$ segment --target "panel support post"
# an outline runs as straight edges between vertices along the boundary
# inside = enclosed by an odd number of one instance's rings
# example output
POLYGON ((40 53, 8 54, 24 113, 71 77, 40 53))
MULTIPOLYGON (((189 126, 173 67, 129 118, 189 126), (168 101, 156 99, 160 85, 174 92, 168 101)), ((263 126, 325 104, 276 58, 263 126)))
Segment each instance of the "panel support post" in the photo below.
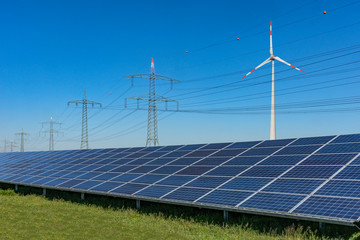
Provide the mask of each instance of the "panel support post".
POLYGON ((81 200, 85 200, 85 193, 81 193, 81 200))
POLYGON ((136 200, 136 209, 139 210, 140 210, 140 200, 136 200))
POLYGON ((223 213, 224 222, 227 222, 228 220, 228 211, 224 210, 223 213))
POLYGON ((46 197, 46 188, 43 188, 43 196, 46 197))
POLYGON ((15 184, 15 189, 16 193, 18 190, 18 186, 19 185, 15 184))
POLYGON ((319 228, 321 232, 325 232, 325 223, 323 222, 319 222, 319 228))

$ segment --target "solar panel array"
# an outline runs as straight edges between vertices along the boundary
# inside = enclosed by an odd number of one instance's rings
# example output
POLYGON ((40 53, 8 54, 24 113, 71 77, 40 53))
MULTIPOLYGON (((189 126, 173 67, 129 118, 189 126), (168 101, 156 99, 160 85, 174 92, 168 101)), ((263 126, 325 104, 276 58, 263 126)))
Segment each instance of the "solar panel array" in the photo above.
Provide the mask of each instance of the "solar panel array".
POLYGON ((48 152, 21 152, 0 154, 0 182, 89 193, 94 193, 168 203, 173 203, 260 214, 281 216, 346 224, 352 224, 360 219, 360 134, 276 140, 244 142, 153 147, 56 151, 48 152))

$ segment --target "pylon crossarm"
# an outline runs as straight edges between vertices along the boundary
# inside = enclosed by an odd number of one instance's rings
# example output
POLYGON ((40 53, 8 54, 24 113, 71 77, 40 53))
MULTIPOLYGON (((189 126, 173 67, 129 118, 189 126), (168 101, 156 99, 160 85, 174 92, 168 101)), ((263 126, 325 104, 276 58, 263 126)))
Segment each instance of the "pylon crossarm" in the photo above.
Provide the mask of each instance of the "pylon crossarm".
POLYGON ((175 79, 160 75, 156 74, 136 74, 134 75, 124 75, 123 77, 131 78, 135 78, 146 79, 152 78, 156 80, 172 81, 179 82, 181 81, 176 79, 175 79))

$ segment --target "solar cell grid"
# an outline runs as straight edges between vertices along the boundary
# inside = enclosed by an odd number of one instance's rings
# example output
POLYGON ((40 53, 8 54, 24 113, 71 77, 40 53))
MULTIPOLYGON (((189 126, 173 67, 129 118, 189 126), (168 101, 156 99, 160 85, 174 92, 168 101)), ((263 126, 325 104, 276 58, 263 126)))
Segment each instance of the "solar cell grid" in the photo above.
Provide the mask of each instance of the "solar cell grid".
POLYGON ((281 174, 283 173, 291 167, 289 166, 255 166, 251 168, 250 168, 246 171, 244 173, 240 174, 240 176, 247 177, 277 177, 281 174))
POLYGON ((280 149, 280 147, 275 147, 257 148, 258 147, 251 149, 241 154, 241 156, 266 156, 270 155, 274 153, 280 149))
POLYGON ((160 186, 154 185, 143 189, 135 193, 135 195, 140 196, 156 198, 159 198, 165 194, 175 189, 175 187, 165 186, 160 186))
POLYGON ((301 163, 300 165, 344 165, 346 164, 356 156, 356 154, 316 154, 311 156, 301 163))
POLYGON ((323 216, 341 218, 356 220, 360 215, 360 199, 354 199, 323 197, 312 196, 297 208, 294 211, 294 213, 299 213, 306 214, 323 216))
POLYGON ((296 166, 288 172, 282 177, 287 178, 312 178, 317 179, 315 178, 321 179, 325 179, 330 177, 342 167, 340 166, 296 166))
POLYGON ((263 161, 258 164, 260 165, 295 165, 306 157, 308 156, 306 155, 294 155, 290 156, 286 155, 287 156, 271 156, 267 158, 263 161))
POLYGON ((308 145, 304 146, 289 146, 282 149, 278 152, 274 154, 276 155, 288 155, 303 154, 310 154, 314 152, 322 146, 320 145, 308 145))
POLYGON ((323 137, 316 137, 300 138, 296 140, 296 141, 290 144, 290 146, 295 145, 305 145, 320 144, 324 144, 328 142, 336 136, 325 136, 323 137))
POLYGON ((360 181, 351 181, 335 180, 331 180, 328 182, 320 189, 314 194, 319 195, 334 196, 345 197, 353 197, 360 198, 360 190, 359 192, 360 186, 360 181))
POLYGON ((272 178, 260 178, 240 177, 236 177, 226 183, 219 188, 224 189, 242 190, 249 191, 257 191, 268 183, 274 179, 272 178))
POLYGON ((213 170, 205 174, 205 175, 214 176, 235 176, 246 170, 249 167, 239 166, 220 166, 213 169, 213 170))
POLYGON ((218 186, 231 178, 227 177, 211 177, 203 176, 198 178, 197 178, 194 180, 185 185, 185 186, 189 187, 193 187, 210 188, 214 188, 218 186))
POLYGON ((268 186, 261 191, 268 192, 288 193, 301 194, 309 194, 324 182, 324 180, 320 180, 300 179, 287 179, 281 178, 276 180, 268 186))
POLYGON ((234 191, 224 190, 216 190, 198 200, 197 202, 221 205, 231 206, 233 207, 237 205, 237 204, 251 195, 251 192, 234 191))
POLYGON ((303 195, 293 195, 285 194, 265 193, 257 193, 252 197, 239 206, 242 207, 258 209, 261 209, 286 212, 292 209, 295 205, 301 201, 304 197, 303 195))
POLYGON ((182 187, 164 196, 161 198, 173 200, 188 201, 194 201, 205 194, 210 191, 209 189, 199 188, 192 188, 182 187))
POLYGON ((335 139, 333 139, 335 140, 331 142, 334 143, 347 143, 356 142, 360 142, 360 134, 352 134, 348 135, 343 135, 339 136, 335 139))
POLYGON ((282 139, 278 140, 268 140, 263 142, 256 146, 259 147, 276 147, 281 146, 279 147, 285 146, 295 140, 296 139, 282 139))
POLYGON ((359 153, 360 151, 360 143, 349 143, 347 144, 341 143, 337 144, 330 144, 324 147, 317 152, 320 153, 359 153))
POLYGON ((347 166, 338 174, 333 178, 335 179, 360 179, 360 166, 347 166))

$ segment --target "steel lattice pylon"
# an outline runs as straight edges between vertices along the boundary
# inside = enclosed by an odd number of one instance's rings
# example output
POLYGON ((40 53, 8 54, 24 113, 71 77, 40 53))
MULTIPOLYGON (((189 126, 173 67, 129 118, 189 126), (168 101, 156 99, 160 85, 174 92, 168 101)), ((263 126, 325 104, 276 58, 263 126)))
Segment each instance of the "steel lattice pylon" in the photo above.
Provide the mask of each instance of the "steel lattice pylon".
MULTIPOLYGON (((20 133, 16 133, 16 135, 20 136, 20 152, 24 152, 24 140, 25 142, 24 136, 29 136, 30 134, 24 132, 23 129, 22 129, 20 133)), ((12 141, 12 145, 11 149, 12 149, 11 151, 13 151, 13 147, 13 143, 12 141)))
POLYGON ((49 130, 43 131, 42 131, 44 134, 49 133, 49 151, 54 151, 54 133, 56 134, 60 133, 59 131, 55 130, 54 129, 54 124, 57 125, 61 125, 62 123, 53 121, 53 118, 52 115, 49 122, 42 122, 42 128, 45 125, 49 124, 49 130))
POLYGON ((144 74, 128 75, 124 76, 132 79, 137 78, 149 79, 149 94, 136 97, 129 97, 125 99, 125 102, 127 99, 142 100, 148 101, 148 112, 147 131, 147 135, 146 146, 159 146, 158 131, 157 108, 157 102, 160 101, 167 103, 168 102, 178 102, 175 100, 167 99, 167 98, 160 96, 156 94, 156 80, 160 80, 171 81, 171 87, 173 82, 173 81, 180 82, 178 80, 155 74, 154 62, 152 57, 151 70, 150 74, 144 74))
POLYGON ((69 106, 72 103, 76 104, 77 107, 79 105, 77 104, 82 104, 82 124, 81 143, 81 149, 89 149, 88 136, 88 120, 87 109, 87 105, 90 104, 94 107, 94 105, 99 105, 101 109, 102 106, 101 103, 99 103, 92 101, 88 101, 86 95, 86 89, 84 89, 84 95, 82 100, 78 100, 70 101, 68 103, 69 106))

